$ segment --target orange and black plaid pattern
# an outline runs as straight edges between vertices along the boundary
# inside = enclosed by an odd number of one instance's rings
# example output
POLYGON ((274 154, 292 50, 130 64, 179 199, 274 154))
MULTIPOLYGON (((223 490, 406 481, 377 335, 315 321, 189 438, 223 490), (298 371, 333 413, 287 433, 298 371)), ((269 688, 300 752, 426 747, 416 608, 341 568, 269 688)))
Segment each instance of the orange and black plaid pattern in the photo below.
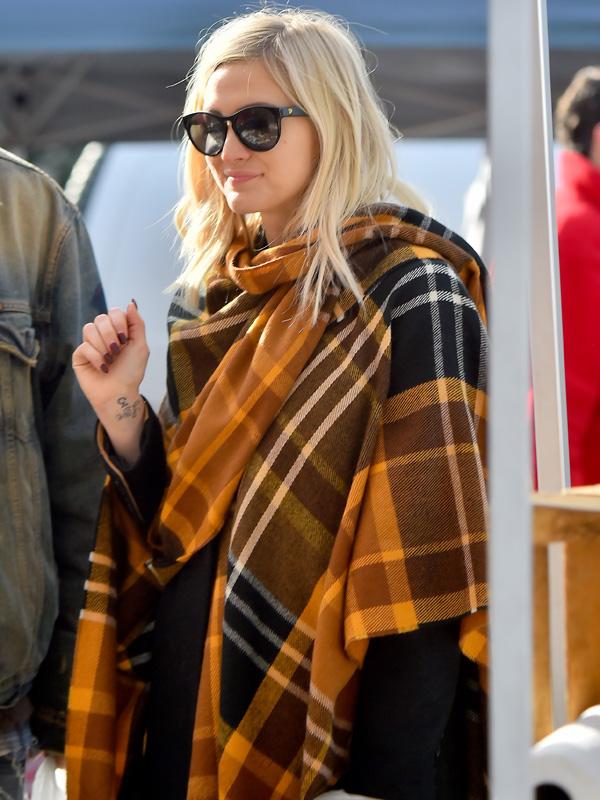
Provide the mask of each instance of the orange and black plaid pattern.
POLYGON ((70 799, 114 798, 130 755, 146 690, 147 640, 160 587, 214 536, 219 536, 219 557, 199 689, 187 800, 287 798, 314 798, 337 782, 346 767, 360 668, 370 637, 408 632, 427 622, 468 615, 462 649, 474 656, 481 643, 477 610, 486 605, 485 565, 486 505, 485 479, 486 343, 482 266, 469 246, 438 223, 410 210, 385 205, 348 221, 341 235, 366 296, 361 304, 347 291, 329 294, 317 326, 294 314, 295 280, 302 268, 305 243, 300 240, 252 256, 238 243, 208 290, 209 313, 198 318, 175 307, 170 339, 169 415, 178 422, 167 454, 173 477, 151 531, 143 531, 133 503, 125 504, 108 483, 78 637, 70 704, 67 749, 70 799), (217 309, 210 290, 225 300, 217 309))

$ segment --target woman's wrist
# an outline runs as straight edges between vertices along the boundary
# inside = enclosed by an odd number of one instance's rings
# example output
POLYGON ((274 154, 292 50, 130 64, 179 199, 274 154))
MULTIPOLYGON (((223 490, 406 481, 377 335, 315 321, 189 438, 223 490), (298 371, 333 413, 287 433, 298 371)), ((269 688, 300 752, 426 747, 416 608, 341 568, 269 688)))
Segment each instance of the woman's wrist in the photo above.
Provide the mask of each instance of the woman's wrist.
POLYGON ((98 414, 99 420, 110 439, 115 452, 122 459, 130 466, 136 463, 140 455, 140 444, 141 434, 146 415, 145 401, 137 391, 119 393, 106 403, 98 414))

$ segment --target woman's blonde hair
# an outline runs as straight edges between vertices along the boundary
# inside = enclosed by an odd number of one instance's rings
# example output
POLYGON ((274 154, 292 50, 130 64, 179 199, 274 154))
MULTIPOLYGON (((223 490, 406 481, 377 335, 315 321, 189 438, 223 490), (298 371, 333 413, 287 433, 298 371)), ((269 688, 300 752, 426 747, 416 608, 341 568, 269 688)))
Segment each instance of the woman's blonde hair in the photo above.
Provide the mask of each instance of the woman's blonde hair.
MULTIPOLYGON (((202 110, 205 88, 210 77, 219 66, 238 61, 260 59, 291 102, 304 108, 318 133, 320 152, 316 171, 293 218, 288 223, 284 238, 306 234, 308 241, 317 230, 319 235, 311 249, 306 272, 298 286, 301 309, 312 307, 315 319, 329 286, 335 281, 352 290, 359 299, 362 292, 338 241, 339 225, 359 208, 394 198, 403 204, 425 210, 416 194, 396 178, 394 135, 369 78, 359 45, 345 24, 325 12, 266 8, 229 20, 211 33, 200 49, 190 74, 184 113, 202 110)), ((174 216, 181 237, 185 267, 175 285, 197 290, 213 266, 221 262, 234 238, 245 228, 252 242, 260 226, 260 214, 246 215, 245 219, 231 211, 209 172, 204 158, 188 141, 184 144, 182 165, 184 192, 174 216)))

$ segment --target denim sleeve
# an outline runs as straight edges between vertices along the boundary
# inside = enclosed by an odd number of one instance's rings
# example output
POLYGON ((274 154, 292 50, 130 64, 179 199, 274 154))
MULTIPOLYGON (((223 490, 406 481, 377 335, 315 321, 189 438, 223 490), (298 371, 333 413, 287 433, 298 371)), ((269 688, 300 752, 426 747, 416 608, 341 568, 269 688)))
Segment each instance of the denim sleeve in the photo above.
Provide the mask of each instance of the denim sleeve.
POLYGON ((95 415, 79 388, 71 366, 72 352, 79 343, 83 324, 107 309, 88 235, 78 211, 72 210, 57 232, 53 261, 48 266, 47 292, 50 311, 49 322, 40 329, 41 346, 37 388, 37 415, 42 443, 51 509, 54 553, 59 579, 59 611, 48 652, 36 679, 32 692, 35 711, 32 726, 42 748, 63 751, 67 699, 78 618, 84 595, 84 583, 87 577, 90 551, 93 545, 97 515, 103 480, 103 471, 94 440, 95 415))

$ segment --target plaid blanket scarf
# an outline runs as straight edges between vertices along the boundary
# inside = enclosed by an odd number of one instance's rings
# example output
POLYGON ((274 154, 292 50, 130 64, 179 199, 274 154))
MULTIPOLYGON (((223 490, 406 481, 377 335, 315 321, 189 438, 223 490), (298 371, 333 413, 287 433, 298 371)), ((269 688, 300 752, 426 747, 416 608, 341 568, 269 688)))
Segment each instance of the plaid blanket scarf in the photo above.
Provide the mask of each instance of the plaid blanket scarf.
POLYGON ((341 237, 366 298, 359 304, 349 291, 329 292, 316 325, 298 312, 295 282, 306 261, 306 241, 296 240, 253 255, 238 241, 209 285, 205 310, 199 316, 176 306, 170 330, 168 461, 172 477, 151 530, 144 530, 133 499, 126 504, 109 479, 106 487, 79 629, 70 697, 67 750, 70 800, 116 799, 147 690, 145 632, 151 628, 159 592, 195 553, 218 535, 219 554, 201 673, 187 799, 313 798, 337 782, 346 767, 360 670, 371 637, 412 631, 424 623, 464 616, 462 650, 475 659, 486 657, 480 608, 486 604, 485 570, 486 506, 484 451, 486 355, 484 269, 469 245, 438 223, 412 210, 379 205, 345 223, 341 237))

